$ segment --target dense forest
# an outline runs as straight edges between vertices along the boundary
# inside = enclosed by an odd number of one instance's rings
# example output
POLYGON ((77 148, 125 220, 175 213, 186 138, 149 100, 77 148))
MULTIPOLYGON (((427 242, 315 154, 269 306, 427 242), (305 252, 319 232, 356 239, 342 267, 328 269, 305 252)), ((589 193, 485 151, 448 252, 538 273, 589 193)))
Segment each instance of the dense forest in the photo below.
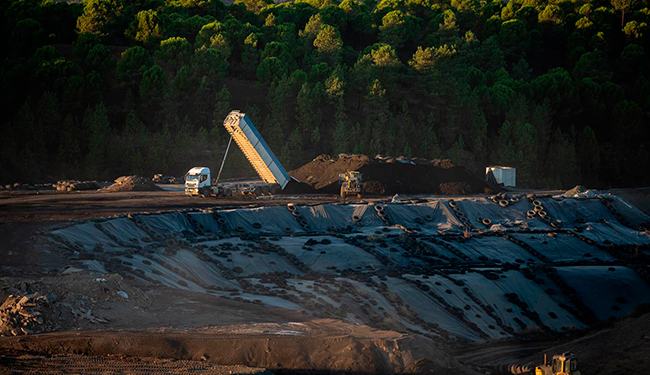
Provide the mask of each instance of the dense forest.
MULTIPOLYGON (((4 98, 0 103, 0 181, 4 183, 50 181, 63 178, 112 179, 120 175, 161 173, 180 176, 193 165, 218 166, 229 137, 220 124, 231 109, 246 111, 288 170, 323 154, 357 153, 430 158, 450 158, 480 174, 489 163, 518 167, 518 184, 528 187, 570 187, 578 183, 592 187, 650 185, 649 165, 650 67, 646 50, 650 49, 650 6, 648 0, 537 0, 491 1, 463 0, 304 1, 275 4, 268 0, 239 0, 227 6, 219 0, 86 0, 82 3, 45 0, 5 0, 0 3, 1 48, 0 87, 4 98)), ((252 173, 242 156, 235 154, 227 164, 229 177, 252 173)))

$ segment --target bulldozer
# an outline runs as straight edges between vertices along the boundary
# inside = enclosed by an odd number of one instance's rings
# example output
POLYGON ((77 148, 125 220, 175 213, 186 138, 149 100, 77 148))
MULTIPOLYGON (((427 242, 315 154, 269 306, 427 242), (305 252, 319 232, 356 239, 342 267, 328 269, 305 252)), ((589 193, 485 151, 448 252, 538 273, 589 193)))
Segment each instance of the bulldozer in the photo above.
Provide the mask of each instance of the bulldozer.
POLYGON ((544 357, 544 364, 536 367, 535 370, 535 375, 581 375, 580 371, 578 371, 578 364, 577 357, 572 353, 566 352, 560 355, 554 355, 551 364, 547 364, 546 354, 544 357))
POLYGON ((357 171, 346 171, 348 172, 339 175, 339 180, 341 184, 340 193, 341 198, 345 199, 346 197, 355 195, 359 198, 363 198, 363 193, 362 174, 357 171))

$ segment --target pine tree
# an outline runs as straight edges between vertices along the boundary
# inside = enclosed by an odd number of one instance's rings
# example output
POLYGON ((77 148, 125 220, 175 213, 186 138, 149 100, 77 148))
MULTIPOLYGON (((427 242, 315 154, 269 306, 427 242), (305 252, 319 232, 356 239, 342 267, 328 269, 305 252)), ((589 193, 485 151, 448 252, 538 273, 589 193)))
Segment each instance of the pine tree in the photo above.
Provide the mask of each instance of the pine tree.
POLYGON ((453 161, 462 165, 464 156, 463 153, 465 145, 464 142, 463 137, 461 134, 458 139, 449 151, 449 158, 453 161))
POLYGON ((586 126, 579 135, 577 145, 577 152, 579 163, 580 172, 584 179, 583 184, 589 186, 595 186, 599 180, 600 154, 599 145, 596 136, 591 127, 586 126))
POLYGON ((210 99, 214 96, 207 77, 203 76, 194 96, 194 102, 193 100, 195 119, 195 123, 199 126, 209 126, 210 116, 214 113, 213 101, 210 99))
POLYGON ((58 175, 64 178, 71 178, 78 175, 81 158, 81 151, 78 139, 79 133, 75 126, 73 117, 69 114, 65 119, 62 126, 60 139, 56 159, 58 175))
POLYGON ((145 159, 141 150, 146 149, 144 142, 147 138, 147 131, 145 125, 139 118, 136 112, 132 109, 127 116, 122 134, 123 143, 125 146, 124 157, 120 158, 129 174, 141 174, 146 171, 150 173, 156 173, 148 170, 145 164, 145 159))
POLYGON ((441 151, 435 131, 435 120, 433 114, 430 114, 428 118, 425 136, 422 147, 424 152, 424 156, 431 159, 436 159, 441 157, 441 151))
POLYGON ((91 179, 107 178, 106 168, 107 154, 107 143, 111 130, 106 108, 103 103, 100 103, 93 108, 89 108, 86 112, 83 122, 83 128, 87 130, 90 134, 88 146, 88 151, 85 164, 86 176, 91 179))
POLYGON ((303 137, 299 129, 295 128, 291 133, 287 142, 289 158, 289 167, 294 168, 299 166, 303 156, 303 152, 304 146, 303 137))
POLYGON ((225 118, 231 109, 230 100, 230 93, 227 87, 224 84, 221 89, 216 93, 215 98, 215 102, 213 114, 213 132, 221 132, 222 124, 225 118))
POLYGON ((349 152, 349 144, 351 133, 351 131, 348 118, 345 112, 345 101, 341 98, 340 98, 337 105, 335 115, 335 121, 336 125, 334 130, 333 137, 332 151, 333 155, 337 155, 341 153, 349 152))

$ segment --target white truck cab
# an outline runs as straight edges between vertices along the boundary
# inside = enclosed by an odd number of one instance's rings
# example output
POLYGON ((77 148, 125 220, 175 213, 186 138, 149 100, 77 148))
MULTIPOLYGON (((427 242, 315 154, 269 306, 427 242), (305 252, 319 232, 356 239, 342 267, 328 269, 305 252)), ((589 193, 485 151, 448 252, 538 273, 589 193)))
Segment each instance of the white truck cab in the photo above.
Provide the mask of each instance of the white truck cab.
POLYGON ((211 182, 211 173, 209 167, 193 167, 186 173, 185 178, 185 194, 190 195, 209 195, 212 189, 211 182))

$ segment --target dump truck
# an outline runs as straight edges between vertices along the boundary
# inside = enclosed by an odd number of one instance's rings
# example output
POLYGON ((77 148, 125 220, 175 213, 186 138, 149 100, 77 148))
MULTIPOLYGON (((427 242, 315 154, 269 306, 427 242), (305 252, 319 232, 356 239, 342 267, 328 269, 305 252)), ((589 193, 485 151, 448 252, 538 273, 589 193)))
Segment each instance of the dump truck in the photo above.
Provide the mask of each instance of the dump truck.
POLYGON ((341 184, 340 192, 340 196, 344 199, 349 196, 356 196, 359 198, 363 198, 363 191, 362 174, 357 171, 346 171, 348 172, 339 175, 339 180, 341 184))
POLYGON ((535 375, 581 375, 580 371, 578 371, 578 362, 576 356, 572 353, 566 352, 562 354, 553 356, 551 364, 547 364, 546 355, 544 357, 544 364, 536 367, 535 370, 535 375))
POLYGON ((212 183, 210 167, 193 167, 185 174, 185 194, 192 196, 227 196, 232 195, 231 189, 224 187, 212 183))
MULTIPOLYGON (((211 181, 210 167, 192 167, 185 176, 185 194, 192 196, 229 196, 236 192, 231 188, 219 185, 220 178, 232 141, 234 140, 262 180, 267 184, 275 186, 283 190, 293 178, 288 174, 247 115, 237 110, 233 110, 226 117, 223 124, 230 136, 220 168, 215 181, 211 181)), ((243 195, 248 195, 256 190, 247 185, 234 188, 243 195)), ((266 191, 274 191, 274 188, 267 188, 266 191)))

